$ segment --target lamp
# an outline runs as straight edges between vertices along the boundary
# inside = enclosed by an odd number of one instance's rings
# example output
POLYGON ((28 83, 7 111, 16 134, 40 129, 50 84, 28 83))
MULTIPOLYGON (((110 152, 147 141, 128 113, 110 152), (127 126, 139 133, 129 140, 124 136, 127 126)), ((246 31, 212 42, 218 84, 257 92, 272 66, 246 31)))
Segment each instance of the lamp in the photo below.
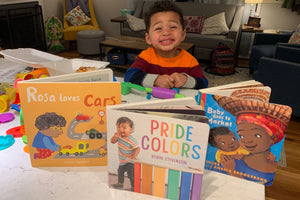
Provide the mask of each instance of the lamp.
POLYGON ((254 4, 256 4, 255 11, 256 13, 257 5, 258 4, 259 4, 263 2, 263 0, 245 0, 245 3, 250 4, 251 4, 250 12, 249 16, 251 16, 252 17, 255 15, 252 16, 252 15, 254 4))

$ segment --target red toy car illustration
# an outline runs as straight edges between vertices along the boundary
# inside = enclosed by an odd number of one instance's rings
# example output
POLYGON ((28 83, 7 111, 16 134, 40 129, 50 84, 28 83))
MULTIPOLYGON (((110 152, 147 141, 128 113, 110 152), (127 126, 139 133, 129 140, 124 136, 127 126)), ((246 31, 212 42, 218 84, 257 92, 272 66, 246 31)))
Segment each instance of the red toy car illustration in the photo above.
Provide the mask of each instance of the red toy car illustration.
POLYGON ((76 117, 76 120, 79 121, 86 121, 92 118, 91 117, 91 116, 86 115, 82 114, 78 114, 76 117))

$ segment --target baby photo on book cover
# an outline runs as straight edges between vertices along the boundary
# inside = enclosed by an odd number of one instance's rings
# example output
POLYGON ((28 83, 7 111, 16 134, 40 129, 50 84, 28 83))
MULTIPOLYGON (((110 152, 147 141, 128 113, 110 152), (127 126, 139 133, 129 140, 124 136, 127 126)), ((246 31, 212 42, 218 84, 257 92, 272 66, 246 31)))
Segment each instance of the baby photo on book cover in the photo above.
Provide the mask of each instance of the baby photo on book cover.
MULTIPOLYGON (((131 107, 127 109, 121 106, 117 108, 110 106, 107 113, 108 121, 108 143, 108 160, 109 186, 113 188, 131 191, 161 197, 173 199, 178 199, 179 195, 187 197, 186 199, 190 199, 191 195, 200 196, 200 191, 205 159, 208 137, 209 127, 207 121, 207 116, 190 114, 188 112, 184 113, 182 109, 174 110, 175 113, 169 113, 163 112, 165 109, 169 111, 168 107, 162 108, 146 106, 144 111, 141 107, 135 109, 131 107)), ((202 109, 200 113, 204 113, 202 109)))

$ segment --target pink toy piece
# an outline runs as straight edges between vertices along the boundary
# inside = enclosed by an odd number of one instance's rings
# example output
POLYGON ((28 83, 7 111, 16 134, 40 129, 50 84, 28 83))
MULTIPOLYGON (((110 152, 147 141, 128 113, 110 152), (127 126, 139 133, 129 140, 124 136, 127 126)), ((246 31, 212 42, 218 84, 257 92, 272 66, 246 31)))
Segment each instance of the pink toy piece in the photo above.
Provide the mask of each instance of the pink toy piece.
POLYGON ((0 116, 0 123, 3 123, 12 121, 14 118, 14 114, 12 113, 1 113, 0 116))
POLYGON ((152 92, 152 96, 155 97, 159 98, 166 99, 174 98, 176 91, 174 90, 163 88, 157 87, 153 87, 152 92))

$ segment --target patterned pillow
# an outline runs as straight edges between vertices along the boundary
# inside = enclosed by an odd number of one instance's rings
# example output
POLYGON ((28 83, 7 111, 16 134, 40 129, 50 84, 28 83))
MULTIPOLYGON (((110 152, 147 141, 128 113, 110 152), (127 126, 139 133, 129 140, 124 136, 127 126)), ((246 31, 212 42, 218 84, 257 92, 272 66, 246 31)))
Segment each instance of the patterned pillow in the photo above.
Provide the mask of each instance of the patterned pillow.
POLYGON ((89 22, 91 19, 86 15, 85 14, 80 7, 81 6, 78 6, 76 7, 69 12, 65 17, 65 19, 67 19, 72 25, 76 26, 83 25, 89 22))
POLYGON ((292 35, 289 40, 288 43, 293 44, 300 44, 300 24, 299 24, 296 30, 292 35))
POLYGON ((199 33, 199 35, 202 31, 202 29, 204 22, 204 20, 205 16, 184 16, 184 20, 186 32, 191 33, 199 33))
POLYGON ((145 27, 144 19, 138 18, 134 16, 127 14, 126 15, 127 21, 130 28, 135 31, 139 31, 147 29, 145 27))

